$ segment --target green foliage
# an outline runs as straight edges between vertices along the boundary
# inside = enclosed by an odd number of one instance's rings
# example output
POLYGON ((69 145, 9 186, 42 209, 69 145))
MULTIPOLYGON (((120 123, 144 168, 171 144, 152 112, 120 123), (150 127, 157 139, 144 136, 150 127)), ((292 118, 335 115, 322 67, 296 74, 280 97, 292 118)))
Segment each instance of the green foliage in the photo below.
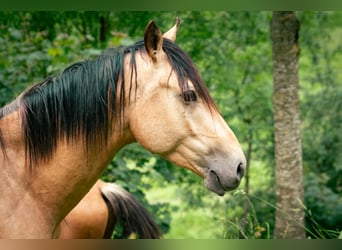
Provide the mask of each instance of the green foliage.
MULTIPOLYGON (((249 189, 219 198, 204 189, 202 180, 189 171, 175 166, 135 144, 125 147, 112 161, 102 176, 104 180, 117 182, 139 199, 154 216, 168 238, 204 237, 209 238, 271 238, 273 233, 274 217, 273 128, 272 93, 272 53, 269 35, 270 12, 184 11, 165 12, 4 12, 0 13, 0 107, 10 101, 29 85, 42 80, 49 75, 56 74, 75 61, 93 57, 101 53, 104 48, 129 44, 141 38, 147 22, 153 18, 162 31, 166 31, 173 25, 176 16, 180 16, 181 24, 176 43, 185 50, 195 62, 222 114, 239 139, 248 157, 249 167, 249 189)), ((341 204, 342 176, 342 136, 341 132, 342 116, 342 55, 341 50, 342 18, 341 12, 297 12, 301 22, 300 37, 301 56, 300 61, 300 73, 303 157, 308 236, 312 238, 337 238, 342 226, 341 204)), ((247 187, 245 180, 240 188, 247 187)))
MULTIPOLYGON (((250 208, 250 212, 244 217, 242 217, 237 214, 235 218, 231 216, 222 220, 225 225, 226 230, 223 236, 224 238, 235 239, 239 238, 250 239, 258 239, 262 238, 267 239, 271 239, 272 235, 269 223, 267 222, 260 222, 260 216, 256 213, 256 208, 253 203, 253 200, 259 202, 265 203, 267 208, 272 208, 266 200, 261 199, 256 196, 250 197, 242 190, 237 190, 233 195, 235 200, 245 201, 249 204, 250 208)), ((229 214, 228 210, 226 214, 229 214)))
POLYGON ((164 161, 158 161, 158 157, 153 155, 137 144, 132 144, 127 146, 117 154, 104 173, 102 179, 109 182, 115 182, 127 190, 133 195, 153 214, 155 219, 163 232, 166 233, 169 231, 170 218, 170 214, 175 208, 168 204, 158 202, 151 205, 144 195, 148 190, 155 186, 166 186, 165 181, 159 173, 154 168, 154 167, 158 168, 158 165, 163 165, 164 161))
MULTIPOLYGON (((340 12, 305 12, 300 14, 302 22, 302 34, 301 38, 302 50, 300 66, 303 70, 301 75, 302 99, 302 118, 303 124, 302 129, 303 155, 305 186, 305 199, 306 205, 309 209, 312 220, 307 220, 307 226, 313 230, 319 225, 329 230, 342 231, 342 217, 342 201, 341 197, 342 187, 342 137, 341 133, 342 115, 342 76, 341 71, 342 63, 342 41, 334 39, 342 34, 342 16, 340 12)), ((331 233, 321 233, 321 237, 331 237, 331 233)))
POLYGON ((26 20, 27 16, 23 16, 21 25, 13 27, 4 25, 4 23, 0 24, 2 28, 0 31, 0 77, 0 104, 3 105, 20 93, 29 82, 34 81, 39 77, 46 76, 44 66, 49 63, 51 59, 44 49, 49 42, 46 38, 46 33, 42 32, 34 33, 27 29, 26 20))

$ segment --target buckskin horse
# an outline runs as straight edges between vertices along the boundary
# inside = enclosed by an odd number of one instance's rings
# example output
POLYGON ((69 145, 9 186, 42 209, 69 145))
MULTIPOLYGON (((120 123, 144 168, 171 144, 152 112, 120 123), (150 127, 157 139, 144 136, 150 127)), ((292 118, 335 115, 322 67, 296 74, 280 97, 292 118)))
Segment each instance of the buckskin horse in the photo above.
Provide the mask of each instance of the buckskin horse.
POLYGON ((150 151, 161 156, 177 165, 188 169, 203 178, 205 187, 219 195, 238 187, 245 170, 246 160, 238 140, 220 114, 190 57, 174 43, 179 25, 178 17, 175 25, 163 35, 154 22, 150 21, 145 30, 143 39, 129 46, 119 47, 95 59, 77 62, 67 67, 61 74, 47 79, 26 89, 11 103, 2 108, 0 112, 0 198, 0 238, 58 238, 58 225, 90 189, 101 175, 112 158, 123 146, 136 141, 150 151))
POLYGON ((112 238, 113 233, 118 223, 121 227, 121 232, 118 237, 123 238, 127 238, 132 237, 142 239, 156 239, 162 237, 162 233, 148 211, 128 192, 115 183, 110 183, 98 180, 86 195, 82 199, 69 213, 60 224, 59 239, 107 239, 112 238))

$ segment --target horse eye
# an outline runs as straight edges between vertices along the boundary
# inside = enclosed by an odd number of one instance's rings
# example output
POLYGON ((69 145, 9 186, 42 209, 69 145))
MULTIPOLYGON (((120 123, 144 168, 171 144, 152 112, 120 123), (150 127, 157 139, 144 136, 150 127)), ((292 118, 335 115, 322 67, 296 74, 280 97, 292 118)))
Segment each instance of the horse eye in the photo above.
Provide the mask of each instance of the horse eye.
POLYGON ((183 95, 183 99, 186 104, 188 104, 188 103, 197 101, 197 96, 195 92, 196 91, 190 90, 188 90, 184 92, 183 95))

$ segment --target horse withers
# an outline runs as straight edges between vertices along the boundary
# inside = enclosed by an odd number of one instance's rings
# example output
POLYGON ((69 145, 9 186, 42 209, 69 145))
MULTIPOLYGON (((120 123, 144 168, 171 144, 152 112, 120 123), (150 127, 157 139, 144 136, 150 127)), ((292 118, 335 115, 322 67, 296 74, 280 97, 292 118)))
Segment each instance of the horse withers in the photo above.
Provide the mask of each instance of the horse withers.
POLYGON ((11 103, 0 110, 0 222, 0 238, 45 238, 58 237, 57 230, 59 224, 95 183, 116 153, 127 144, 137 142, 151 152, 158 154, 179 166, 189 169, 204 179, 204 186, 219 195, 238 187, 245 170, 246 160, 238 141, 233 133, 219 113, 195 66, 187 54, 174 43, 179 23, 177 18, 176 25, 163 35, 153 21, 149 22, 144 33, 144 39, 130 46, 116 48, 94 60, 87 60, 75 63, 66 68, 61 74, 47 79, 28 88, 11 103))

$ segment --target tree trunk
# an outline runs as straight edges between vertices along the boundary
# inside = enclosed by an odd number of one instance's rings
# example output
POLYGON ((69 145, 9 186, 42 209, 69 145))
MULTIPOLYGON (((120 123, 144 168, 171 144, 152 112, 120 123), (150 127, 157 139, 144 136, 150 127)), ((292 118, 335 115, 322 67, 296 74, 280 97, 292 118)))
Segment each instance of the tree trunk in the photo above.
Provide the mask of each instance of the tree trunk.
POLYGON ((107 38, 108 28, 108 26, 109 22, 108 24, 109 13, 105 14, 104 14, 100 16, 100 42, 105 42, 107 38))
POLYGON ((301 139, 300 132, 300 119, 298 71, 299 47, 298 42, 299 22, 294 12, 273 12, 271 26, 271 30, 274 71, 274 91, 273 95, 275 146, 275 167, 276 189, 276 217, 274 234, 274 238, 298 239, 305 238, 304 220, 305 214, 303 205, 304 200, 301 139))

